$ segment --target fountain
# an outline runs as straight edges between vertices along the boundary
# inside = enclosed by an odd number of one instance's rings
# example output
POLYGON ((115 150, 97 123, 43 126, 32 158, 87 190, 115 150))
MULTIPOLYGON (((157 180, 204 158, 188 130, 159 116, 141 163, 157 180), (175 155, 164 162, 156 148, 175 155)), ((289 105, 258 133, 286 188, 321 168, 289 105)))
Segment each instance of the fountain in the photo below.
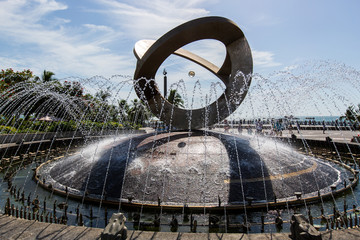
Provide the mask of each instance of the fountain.
POLYGON ((120 200, 127 204, 129 196, 132 200, 131 205, 156 205, 159 196, 164 207, 178 208, 182 209, 185 204, 193 209, 197 206, 201 212, 205 206, 210 207, 218 206, 218 199, 231 208, 244 208, 243 203, 248 204, 246 197, 254 197, 253 203, 259 203, 264 206, 274 201, 276 196, 278 202, 289 202, 297 199, 293 193, 301 192, 304 197, 318 197, 318 190, 322 194, 331 193, 330 185, 339 185, 345 176, 340 171, 330 164, 313 157, 306 156, 293 150, 281 143, 276 144, 266 139, 255 140, 248 137, 234 137, 219 133, 195 131, 190 133, 186 132, 178 132, 140 135, 129 139, 105 140, 98 144, 88 146, 80 153, 42 166, 37 173, 44 183, 64 192, 66 187, 71 194, 82 196, 86 190, 90 194, 87 198, 94 198, 110 204, 118 205, 120 200))
MULTIPOLYGON (((25 195, 34 200, 36 193, 43 195, 35 206, 44 213, 53 211, 53 216, 68 224, 83 225, 93 226, 106 226, 108 214, 121 211, 132 224, 128 229, 137 229, 171 231, 209 231, 213 230, 227 232, 262 232, 280 230, 283 224, 288 224, 292 214, 299 211, 312 219, 309 205, 316 202, 321 210, 312 211, 323 218, 321 229, 330 223, 329 216, 339 211, 342 200, 335 196, 350 192, 347 203, 357 206, 355 186, 358 180, 357 163, 358 145, 331 141, 314 141, 302 135, 306 127, 291 119, 287 121, 295 126, 291 135, 269 135, 276 129, 272 123, 270 111, 268 120, 244 121, 221 125, 222 120, 231 118, 241 104, 252 104, 253 97, 250 88, 251 81, 257 80, 255 87, 264 97, 266 102, 279 89, 262 87, 258 80, 270 86, 270 81, 252 73, 252 60, 250 48, 242 31, 230 20, 218 17, 204 17, 181 25, 167 33, 157 41, 143 40, 136 43, 134 53, 138 61, 133 80, 122 80, 115 92, 115 97, 120 95, 126 86, 133 85, 138 97, 161 123, 156 125, 147 133, 125 127, 129 119, 120 118, 118 124, 111 131, 92 123, 86 125, 87 112, 91 105, 52 91, 51 86, 35 86, 31 83, 15 85, 12 101, 4 100, 0 111, 4 116, 52 113, 63 120, 74 119, 73 131, 65 132, 65 126, 57 126, 52 134, 38 132, 50 123, 43 122, 37 131, 3 136, 1 151, 4 182, 1 187, 9 189, 9 193, 3 195, 2 200, 12 195, 22 207, 26 207, 25 195), (174 106, 161 95, 155 80, 156 71, 171 53, 185 58, 205 68, 221 80, 226 85, 219 97, 215 93, 206 95, 203 108, 185 109, 174 106), (225 60, 221 68, 181 47, 187 44, 202 39, 216 39, 227 47, 225 60), (247 128, 250 134, 238 134, 232 130, 240 124, 247 128), (342 156, 350 153, 352 165, 347 164, 342 156), (256 125, 261 127, 257 134, 251 134, 256 125), (267 223, 275 223, 265 229, 265 214, 267 223), (36 97, 40 89, 49 89, 36 97), (52 211, 48 208, 50 199, 53 203, 52 211), (33 168, 34 180, 29 180, 33 168), (180 226, 177 219, 182 219, 180 226), (36 104, 42 99, 42 104, 36 104)), ((99 112, 91 118, 110 123, 110 109, 103 109, 99 104, 99 112)), ((7 117, 6 126, 20 126, 25 119, 16 120, 7 117)), ((134 114, 138 119, 143 110, 139 108, 134 114)), ((351 128, 335 126, 341 132, 351 128)), ((107 81, 101 81, 98 86, 103 89, 102 83, 107 81)), ((349 210, 344 202, 344 212, 349 210)), ((320 217, 314 220, 320 224, 320 217)))
POLYGON ((219 198, 226 205, 231 205, 231 208, 244 208, 250 202, 246 199, 251 197, 253 203, 259 202, 266 205, 276 198, 280 201, 289 201, 295 198, 294 193, 299 192, 305 197, 310 197, 331 192, 330 186, 339 183, 343 177, 339 171, 331 165, 295 152, 282 144, 272 144, 264 139, 255 142, 248 138, 242 138, 206 131, 194 131, 198 129, 211 125, 225 118, 240 105, 246 94, 251 80, 252 64, 250 49, 243 34, 235 24, 224 18, 213 17, 198 19, 182 25, 167 33, 156 42, 142 40, 135 45, 134 52, 138 59, 138 63, 134 78, 136 93, 149 107, 155 116, 177 131, 167 133, 142 135, 128 139, 117 139, 105 141, 86 148, 80 153, 46 165, 40 168, 37 174, 55 189, 65 191, 66 186, 71 194, 82 196, 87 190, 89 198, 103 200, 107 203, 126 202, 128 197, 132 199, 131 205, 155 205, 160 197, 163 206, 183 208, 184 204, 194 209, 217 206, 219 198), (178 55, 200 64, 220 78, 227 85, 224 94, 211 104, 201 109, 184 110, 169 103, 159 92, 154 82, 146 79, 154 79, 158 67, 165 58, 176 50, 178 55), (179 47, 195 40, 209 37, 221 40, 227 48, 228 55, 221 69, 194 54, 179 47), (214 33, 214 25, 223 30, 214 33), (193 183, 199 183, 201 189, 193 183), (103 199, 106 191, 106 200, 103 199), (187 39, 183 40, 185 34, 187 39))

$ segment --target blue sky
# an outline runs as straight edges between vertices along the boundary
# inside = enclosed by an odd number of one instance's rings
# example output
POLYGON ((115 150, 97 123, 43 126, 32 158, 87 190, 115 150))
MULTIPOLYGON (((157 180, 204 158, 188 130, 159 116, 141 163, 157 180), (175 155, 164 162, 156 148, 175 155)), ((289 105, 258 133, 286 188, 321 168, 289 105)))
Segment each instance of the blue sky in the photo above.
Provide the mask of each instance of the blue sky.
MULTIPOLYGON (((139 0, 85 0, 0 0, 0 68, 32 69, 37 76, 45 69, 55 72, 57 77, 61 78, 70 76, 85 77, 100 75, 107 77, 117 74, 132 75, 135 69, 136 61, 132 51, 135 42, 142 39, 156 39, 171 29, 182 23, 195 18, 207 16, 222 16, 233 20, 244 32, 252 48, 254 61, 254 72, 262 74, 282 69, 303 60, 316 59, 330 59, 338 61, 360 70, 360 33, 359 29, 360 19, 360 2, 355 0, 339 1, 331 0, 303 1, 287 0, 253 0, 249 1, 231 0, 199 0, 177 1, 155 0, 151 1, 139 0)), ((211 51, 205 50, 205 57, 221 65, 222 54, 218 50, 211 51)), ((211 41, 202 45, 212 45, 211 41)), ((195 44, 193 48, 202 48, 195 44)))

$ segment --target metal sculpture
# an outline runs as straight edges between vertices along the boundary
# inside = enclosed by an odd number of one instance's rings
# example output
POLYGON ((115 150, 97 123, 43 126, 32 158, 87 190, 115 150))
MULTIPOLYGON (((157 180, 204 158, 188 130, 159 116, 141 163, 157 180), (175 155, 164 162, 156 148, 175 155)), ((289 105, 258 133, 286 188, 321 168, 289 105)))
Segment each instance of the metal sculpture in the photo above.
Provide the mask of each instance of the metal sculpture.
POLYGON ((221 17, 204 17, 187 22, 175 28, 164 35, 156 41, 148 40, 142 40, 136 43, 134 49, 134 53, 138 60, 134 76, 134 80, 136 92, 139 98, 148 103, 152 113, 167 124, 178 129, 199 129, 206 126, 210 126, 224 119, 237 109, 243 100, 248 90, 251 80, 253 65, 251 50, 247 41, 243 33, 237 25, 228 19, 221 17), (175 54, 192 61, 202 66, 217 76, 225 84, 226 88, 223 94, 214 102, 204 108, 196 109, 182 109, 174 106, 165 99, 160 93, 154 81, 157 70, 165 59, 172 54, 175 54), (192 42, 204 39, 213 39, 222 42, 226 48, 226 56, 223 64, 220 68, 206 60, 180 47, 192 42))

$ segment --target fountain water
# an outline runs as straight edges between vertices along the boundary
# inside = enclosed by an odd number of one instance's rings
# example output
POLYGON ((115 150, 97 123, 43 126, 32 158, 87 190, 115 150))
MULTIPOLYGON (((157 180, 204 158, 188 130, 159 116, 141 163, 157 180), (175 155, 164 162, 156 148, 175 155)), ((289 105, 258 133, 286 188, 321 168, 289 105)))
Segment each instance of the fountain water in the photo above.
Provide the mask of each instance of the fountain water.
MULTIPOLYGON (((349 133, 354 135, 358 133, 348 122, 347 126, 327 123, 327 131, 334 128, 339 138, 327 142, 307 136, 307 129, 322 129, 322 125, 306 125, 290 117, 283 120, 283 126, 292 124, 291 135, 282 130, 283 136, 271 134, 277 130, 271 122, 282 116, 299 115, 313 110, 313 115, 335 115, 343 108, 355 103, 360 91, 356 84, 360 77, 360 73, 343 65, 318 62, 318 66, 308 63, 265 77, 247 72, 231 71, 232 83, 241 85, 234 91, 227 90, 228 86, 219 94, 219 83, 212 83, 208 94, 203 92, 200 81, 196 83, 186 102, 192 107, 187 110, 175 107, 162 97, 154 80, 144 75, 155 74, 160 64, 155 64, 156 70, 147 68, 144 62, 138 65, 135 80, 122 76, 115 76, 109 80, 96 77, 89 79, 79 80, 84 87, 103 90, 112 85, 113 105, 121 95, 127 102, 136 93, 146 107, 152 110, 163 122, 158 121, 149 132, 136 130, 136 125, 143 116, 144 110, 138 101, 131 112, 124 104, 120 104, 117 113, 103 101, 72 95, 72 88, 60 90, 57 85, 28 82, 18 84, 9 89, 13 96, 5 95, 1 100, 0 112, 3 117, 4 133, 1 138, 2 193, 0 197, 3 203, 7 199, 18 206, 46 216, 50 215, 74 225, 105 226, 110 213, 121 211, 126 214, 128 229, 144 229, 170 231, 177 227, 177 231, 269 232, 275 230, 275 226, 267 223, 280 222, 279 214, 287 224, 292 214, 299 211, 311 218, 310 204, 318 202, 312 209, 313 216, 324 215, 325 222, 319 218, 313 220, 324 229, 330 222, 328 217, 338 210, 350 211, 353 205, 357 208, 359 191, 356 187, 359 152, 359 143, 345 142, 349 133), (261 122, 265 123, 257 134, 241 134, 234 132, 241 118, 242 126, 250 131, 261 122), (62 124, 35 120, 46 115, 55 116, 62 124), (198 110, 192 108, 199 91, 204 106, 198 110), (331 82, 323 78, 324 72, 331 74, 331 82), (228 116, 228 126, 220 122, 228 116), (344 199, 336 196, 344 191, 344 199), (340 88, 345 79, 351 80, 340 88), (251 76, 254 85, 249 86, 251 76), (234 110, 243 101, 238 111, 234 110), (34 169, 34 180, 30 179, 34 169), (111 82, 118 82, 115 87, 111 82), (176 225, 174 219, 181 223, 176 225)), ((181 79, 170 86, 180 92, 187 92, 181 79)), ((145 54, 148 50, 138 55, 139 61, 153 57, 145 54)), ((190 57, 189 52, 180 51, 179 55, 190 57)), ((199 60, 201 64, 207 66, 207 62, 199 60)))

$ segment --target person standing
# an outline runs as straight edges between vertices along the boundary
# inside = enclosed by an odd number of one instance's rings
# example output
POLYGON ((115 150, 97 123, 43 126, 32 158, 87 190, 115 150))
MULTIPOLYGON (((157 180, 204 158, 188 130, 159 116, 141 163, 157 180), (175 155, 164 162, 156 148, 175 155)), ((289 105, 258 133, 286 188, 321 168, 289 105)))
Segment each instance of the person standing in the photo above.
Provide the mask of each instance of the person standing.
POLYGON ((238 128, 238 132, 241 136, 242 132, 242 120, 239 120, 238 128))
POLYGON ((257 134, 261 134, 262 132, 263 125, 261 119, 258 119, 257 123, 256 121, 256 132, 257 134))
POLYGON ((294 133, 293 132, 292 128, 293 130, 293 127, 291 121, 290 122, 288 127, 289 133, 290 134, 294 133))
POLYGON ((300 133, 300 125, 298 121, 296 121, 296 125, 298 134, 300 133))
POLYGON ((224 120, 224 132, 227 133, 229 132, 230 127, 227 120, 224 120))

